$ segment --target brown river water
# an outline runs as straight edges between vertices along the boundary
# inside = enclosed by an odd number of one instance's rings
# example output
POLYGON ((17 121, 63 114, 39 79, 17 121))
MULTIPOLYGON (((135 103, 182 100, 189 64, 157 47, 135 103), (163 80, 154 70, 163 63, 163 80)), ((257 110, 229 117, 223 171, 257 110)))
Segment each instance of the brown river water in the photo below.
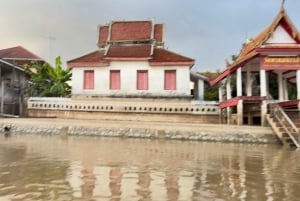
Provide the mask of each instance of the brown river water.
POLYGON ((52 136, 22 135, 14 135, 6 137, 1 133, 0 140, 0 201, 13 201, 56 200, 63 201, 76 200, 103 201, 107 200, 112 201, 164 201, 215 200, 213 201, 232 200, 279 200, 293 201, 300 199, 300 152, 296 150, 285 149, 279 145, 268 145, 198 142, 135 139, 52 136))

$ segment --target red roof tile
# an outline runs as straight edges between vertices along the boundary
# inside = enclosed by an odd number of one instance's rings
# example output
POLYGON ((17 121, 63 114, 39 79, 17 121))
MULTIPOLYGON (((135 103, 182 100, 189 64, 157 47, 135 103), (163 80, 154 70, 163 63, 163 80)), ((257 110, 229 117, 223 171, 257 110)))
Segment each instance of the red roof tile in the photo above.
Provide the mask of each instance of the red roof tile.
POLYGON ((19 60, 38 60, 42 61, 44 59, 42 59, 38 56, 26 49, 21 46, 18 46, 10 48, 0 50, 0 58, 4 59, 8 59, 14 60, 12 59, 19 60))
POLYGON ((96 51, 81 57, 68 61, 68 66, 73 67, 79 67, 102 66, 109 66, 109 60, 115 60, 119 61, 126 60, 132 60, 136 61, 141 60, 148 60, 151 66, 155 66, 162 65, 167 66, 165 65, 190 66, 194 66, 194 60, 161 48, 155 48, 152 56, 150 55, 151 51, 151 45, 138 45, 136 46, 123 46, 111 47, 106 56, 104 50, 100 51, 96 51))
POLYGON ((110 41, 119 41, 138 40, 150 40, 151 38, 152 26, 152 22, 150 21, 125 21, 123 22, 113 22, 111 25, 110 41))
POLYGON ((98 44, 101 46, 105 46, 108 39, 109 30, 109 26, 101 26, 99 29, 99 33, 98 44))
POLYGON ((155 24, 154 29, 154 37, 157 42, 163 42, 163 24, 155 24))
POLYGON ((190 66, 194 65, 194 59, 189 58, 175 53, 165 49, 161 48, 155 48, 153 54, 153 58, 150 60, 150 64, 153 65, 175 65, 190 65, 190 66))
POLYGON ((109 64, 109 63, 104 57, 104 50, 100 51, 95 51, 93 52, 78 58, 68 61, 67 63, 69 67, 84 67, 101 66, 108 66, 109 64))
POLYGON ((190 66, 194 65, 194 60, 161 48, 157 49, 163 44, 163 24, 153 24, 152 21, 124 21, 120 22, 113 22, 108 26, 103 26, 99 28, 99 33, 98 44, 102 51, 98 51, 70 61, 67 64, 72 67, 77 66, 85 67, 86 66, 109 65, 110 60, 120 61, 129 60, 134 61, 147 60, 153 66, 163 65, 178 66, 190 66))
POLYGON ((129 46, 111 46, 108 51, 106 57, 106 58, 113 59, 113 58, 118 59, 136 59, 140 58, 149 59, 151 55, 151 45, 131 45, 129 46))

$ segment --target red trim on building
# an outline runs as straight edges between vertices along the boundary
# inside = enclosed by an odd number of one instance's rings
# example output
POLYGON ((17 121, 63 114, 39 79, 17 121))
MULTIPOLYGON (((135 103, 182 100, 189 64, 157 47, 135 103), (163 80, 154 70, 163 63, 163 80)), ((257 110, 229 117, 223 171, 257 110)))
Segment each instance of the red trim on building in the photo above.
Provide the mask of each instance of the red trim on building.
POLYGON ((227 100, 224 101, 219 104, 219 107, 222 109, 229 107, 235 106, 237 105, 239 100, 243 100, 243 103, 258 103, 262 101, 267 99, 267 97, 255 96, 238 96, 240 97, 235 97, 231 99, 227 100))
POLYGON ((292 70, 296 70, 300 69, 300 57, 298 56, 265 56, 260 58, 260 67, 261 69, 270 70, 287 70, 285 69, 292 70))
POLYGON ((237 65, 234 65, 229 68, 228 68, 221 73, 218 77, 213 80, 210 81, 210 86, 213 86, 225 78, 229 75, 235 72, 238 68, 242 66, 250 60, 253 59, 257 58, 260 55, 256 55, 258 54, 256 53, 252 55, 247 58, 243 61, 240 61, 242 62, 235 64, 237 65))
POLYGON ((106 57, 105 59, 112 61, 148 61, 148 60, 152 58, 150 57, 141 58, 135 57, 129 57, 131 58, 123 57, 106 57))
POLYGON ((286 101, 278 103, 280 106, 284 108, 297 107, 300 101, 300 100, 292 100, 290 101, 286 101))
POLYGON ((292 47, 288 48, 287 46, 287 48, 283 48, 279 46, 275 46, 277 47, 261 48, 256 48, 256 51, 259 53, 266 53, 271 52, 269 53, 280 52, 278 53, 282 52, 286 52, 291 53, 295 52, 296 53, 300 53, 300 47, 292 47))
POLYGON ((107 63, 99 62, 75 62, 73 63, 68 63, 68 66, 72 68, 81 67, 105 67, 109 66, 109 65, 108 61, 107 63))
POLYGON ((194 62, 149 62, 150 66, 170 66, 170 67, 175 65, 178 66, 191 66, 191 68, 194 64, 194 62))

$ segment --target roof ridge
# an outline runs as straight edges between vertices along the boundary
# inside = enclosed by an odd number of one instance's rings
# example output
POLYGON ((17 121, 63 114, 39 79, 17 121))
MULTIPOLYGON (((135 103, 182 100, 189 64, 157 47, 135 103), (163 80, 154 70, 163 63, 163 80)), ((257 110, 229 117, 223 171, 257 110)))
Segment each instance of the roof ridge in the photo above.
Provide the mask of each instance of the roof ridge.
POLYGON ((288 16, 284 7, 284 5, 282 5, 278 13, 275 18, 271 23, 251 41, 244 46, 241 50, 237 58, 233 63, 232 65, 235 65, 239 63, 245 57, 252 52, 258 47, 264 44, 274 33, 274 32, 281 22, 283 19, 289 28, 289 30, 288 31, 285 27, 284 29, 290 34, 293 39, 300 43, 300 36, 296 28, 288 16))

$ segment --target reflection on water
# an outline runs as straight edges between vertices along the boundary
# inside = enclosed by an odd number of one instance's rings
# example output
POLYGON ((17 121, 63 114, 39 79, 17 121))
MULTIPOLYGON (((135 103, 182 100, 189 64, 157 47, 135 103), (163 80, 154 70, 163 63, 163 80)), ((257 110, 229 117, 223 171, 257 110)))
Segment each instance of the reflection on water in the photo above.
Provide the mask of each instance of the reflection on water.
POLYGON ((86 200, 99 201, 105 200, 116 201, 121 200, 130 201, 139 200, 152 201, 168 200, 172 201, 201 200, 294 200, 300 196, 300 152, 284 149, 280 146, 264 145, 213 143, 131 139, 76 137, 42 136, 13 136, 7 138, 0 136, 0 201, 48 200, 86 200))

